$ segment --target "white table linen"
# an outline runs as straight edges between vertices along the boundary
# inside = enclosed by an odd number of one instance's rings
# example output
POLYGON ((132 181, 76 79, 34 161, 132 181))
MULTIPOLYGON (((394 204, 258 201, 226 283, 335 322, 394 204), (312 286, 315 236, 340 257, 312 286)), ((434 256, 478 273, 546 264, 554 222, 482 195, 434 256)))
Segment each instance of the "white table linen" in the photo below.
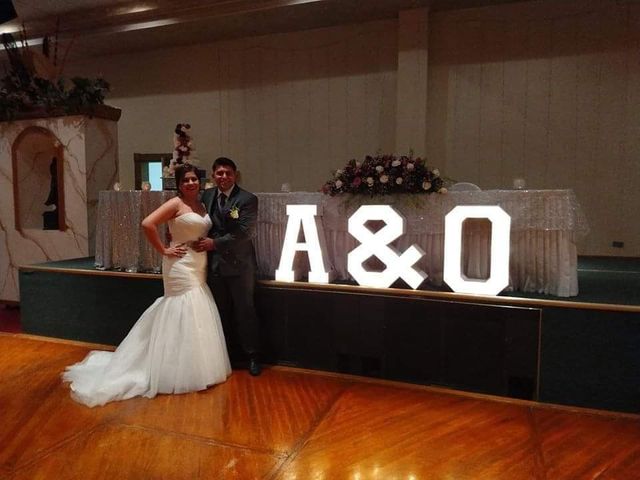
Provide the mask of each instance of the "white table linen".
MULTIPOLYGON (((344 195, 332 197, 312 192, 272 193, 258 193, 259 205, 255 243, 259 276, 272 279, 279 262, 287 221, 286 204, 315 204, 324 229, 327 259, 337 280, 352 280, 347 270, 347 254, 359 244, 347 231, 349 217, 363 204, 390 204, 406 218, 406 233, 394 244, 401 252, 415 243, 427 253, 416 265, 429 275, 426 282, 435 286, 443 285, 444 237, 444 216, 457 205, 499 205, 512 217, 509 290, 541 293, 564 297, 578 295, 576 238, 588 232, 587 222, 572 190, 493 190, 489 191, 460 191, 443 194, 419 195, 403 194, 375 197, 344 195)), ((102 191, 99 197, 95 263, 97 268, 160 272, 161 258, 144 238, 140 223, 145 216, 162 203, 173 196, 176 192, 102 191)), ((486 222, 471 221, 463 231, 463 268, 470 277, 487 278, 490 264, 489 252, 490 230, 486 222)), ((305 254, 298 254, 295 261, 305 263, 305 254)))
MULTIPOLYGON (((372 197, 345 195, 329 197, 319 193, 300 192, 286 193, 259 193, 258 235, 255 241, 259 272, 264 277, 272 278, 279 262, 286 224, 286 204, 317 204, 323 227, 328 259, 337 280, 351 280, 347 267, 347 253, 359 245, 348 232, 347 218, 362 204, 390 204, 407 219, 406 233, 394 244, 401 252, 415 243, 427 253, 416 265, 429 275, 427 282, 436 286, 443 285, 444 239, 444 216, 457 205, 499 205, 512 217, 509 290, 550 294, 563 297, 578 295, 576 236, 586 234, 588 229, 586 220, 572 190, 494 190, 490 191, 464 191, 427 195, 395 195, 372 197)), ((490 230, 486 222, 471 222, 464 230, 463 261, 468 277, 487 278, 490 264, 490 230)))

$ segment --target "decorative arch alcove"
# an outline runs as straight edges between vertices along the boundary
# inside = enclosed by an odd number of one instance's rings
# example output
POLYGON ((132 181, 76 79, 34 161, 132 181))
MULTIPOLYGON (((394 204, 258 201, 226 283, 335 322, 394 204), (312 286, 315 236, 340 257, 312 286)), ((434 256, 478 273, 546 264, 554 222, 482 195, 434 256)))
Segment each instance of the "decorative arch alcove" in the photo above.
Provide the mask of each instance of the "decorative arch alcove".
POLYGON ((66 259, 90 257, 95 250, 96 214, 100 190, 109 190, 118 178, 118 146, 117 123, 121 111, 103 104, 84 113, 69 115, 42 117, 40 112, 22 112, 13 119, 0 121, 0 301, 19 301, 19 267, 28 265, 66 259))
POLYGON ((38 126, 29 126, 19 133, 12 145, 12 163, 15 225, 16 230, 21 231, 29 229, 66 231, 64 200, 64 149, 58 138, 48 129, 38 126))

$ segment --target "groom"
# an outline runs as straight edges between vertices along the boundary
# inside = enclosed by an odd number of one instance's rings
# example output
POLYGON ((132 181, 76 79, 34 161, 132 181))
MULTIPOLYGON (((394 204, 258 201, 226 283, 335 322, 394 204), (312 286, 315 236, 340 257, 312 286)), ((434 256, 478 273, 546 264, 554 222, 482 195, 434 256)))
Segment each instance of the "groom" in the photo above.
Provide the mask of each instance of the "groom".
POLYGON ((213 224, 207 238, 202 239, 193 246, 198 251, 206 250, 208 254, 208 269, 207 282, 211 289, 220 313, 231 355, 233 359, 233 347, 238 343, 249 361, 249 371, 252 376, 260 375, 261 369, 258 356, 259 352, 259 324, 254 305, 254 296, 256 273, 256 262, 252 239, 255 235, 258 204, 258 197, 236 185, 237 167, 231 159, 219 156, 214 162, 212 168, 216 188, 205 189, 202 198, 213 224))

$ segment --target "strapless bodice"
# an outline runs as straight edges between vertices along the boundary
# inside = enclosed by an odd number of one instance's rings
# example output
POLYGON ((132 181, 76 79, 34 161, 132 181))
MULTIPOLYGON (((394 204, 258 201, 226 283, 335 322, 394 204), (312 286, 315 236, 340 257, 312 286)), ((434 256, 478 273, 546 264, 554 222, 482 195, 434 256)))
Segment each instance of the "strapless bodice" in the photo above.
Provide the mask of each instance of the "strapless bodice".
POLYGON ((189 242, 205 236, 211 228, 212 224, 208 214, 203 217, 194 212, 188 212, 190 213, 183 214, 173 219, 169 220, 168 225, 172 240, 172 245, 189 242))
POLYGON ((201 286, 206 280, 207 253, 203 251, 199 253, 192 249, 190 243, 201 237, 205 237, 213 224, 207 214, 203 217, 193 211, 181 215, 169 221, 168 224, 172 239, 171 246, 183 244, 188 248, 186 253, 182 258, 163 256, 163 276, 165 296, 171 296, 180 295, 194 288, 201 286))

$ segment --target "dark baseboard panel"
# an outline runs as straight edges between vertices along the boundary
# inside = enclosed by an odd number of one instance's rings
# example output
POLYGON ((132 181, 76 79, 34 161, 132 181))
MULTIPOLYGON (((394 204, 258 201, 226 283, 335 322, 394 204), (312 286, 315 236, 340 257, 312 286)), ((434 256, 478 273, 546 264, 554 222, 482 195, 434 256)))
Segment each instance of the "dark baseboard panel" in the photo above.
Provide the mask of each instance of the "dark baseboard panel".
MULTIPOLYGON (((380 292, 356 288, 345 289, 260 282, 257 291, 257 303, 263 327, 265 361, 269 363, 367 376, 552 403, 633 413, 640 412, 640 313, 633 311, 607 311, 602 308, 583 308, 579 305, 528 304, 502 297, 478 299, 449 295, 420 295, 399 291, 380 292)), ((25 333, 114 345, 120 342, 140 315, 163 292, 160 276, 88 275, 65 272, 23 269, 20 274, 22 328, 25 333)))

